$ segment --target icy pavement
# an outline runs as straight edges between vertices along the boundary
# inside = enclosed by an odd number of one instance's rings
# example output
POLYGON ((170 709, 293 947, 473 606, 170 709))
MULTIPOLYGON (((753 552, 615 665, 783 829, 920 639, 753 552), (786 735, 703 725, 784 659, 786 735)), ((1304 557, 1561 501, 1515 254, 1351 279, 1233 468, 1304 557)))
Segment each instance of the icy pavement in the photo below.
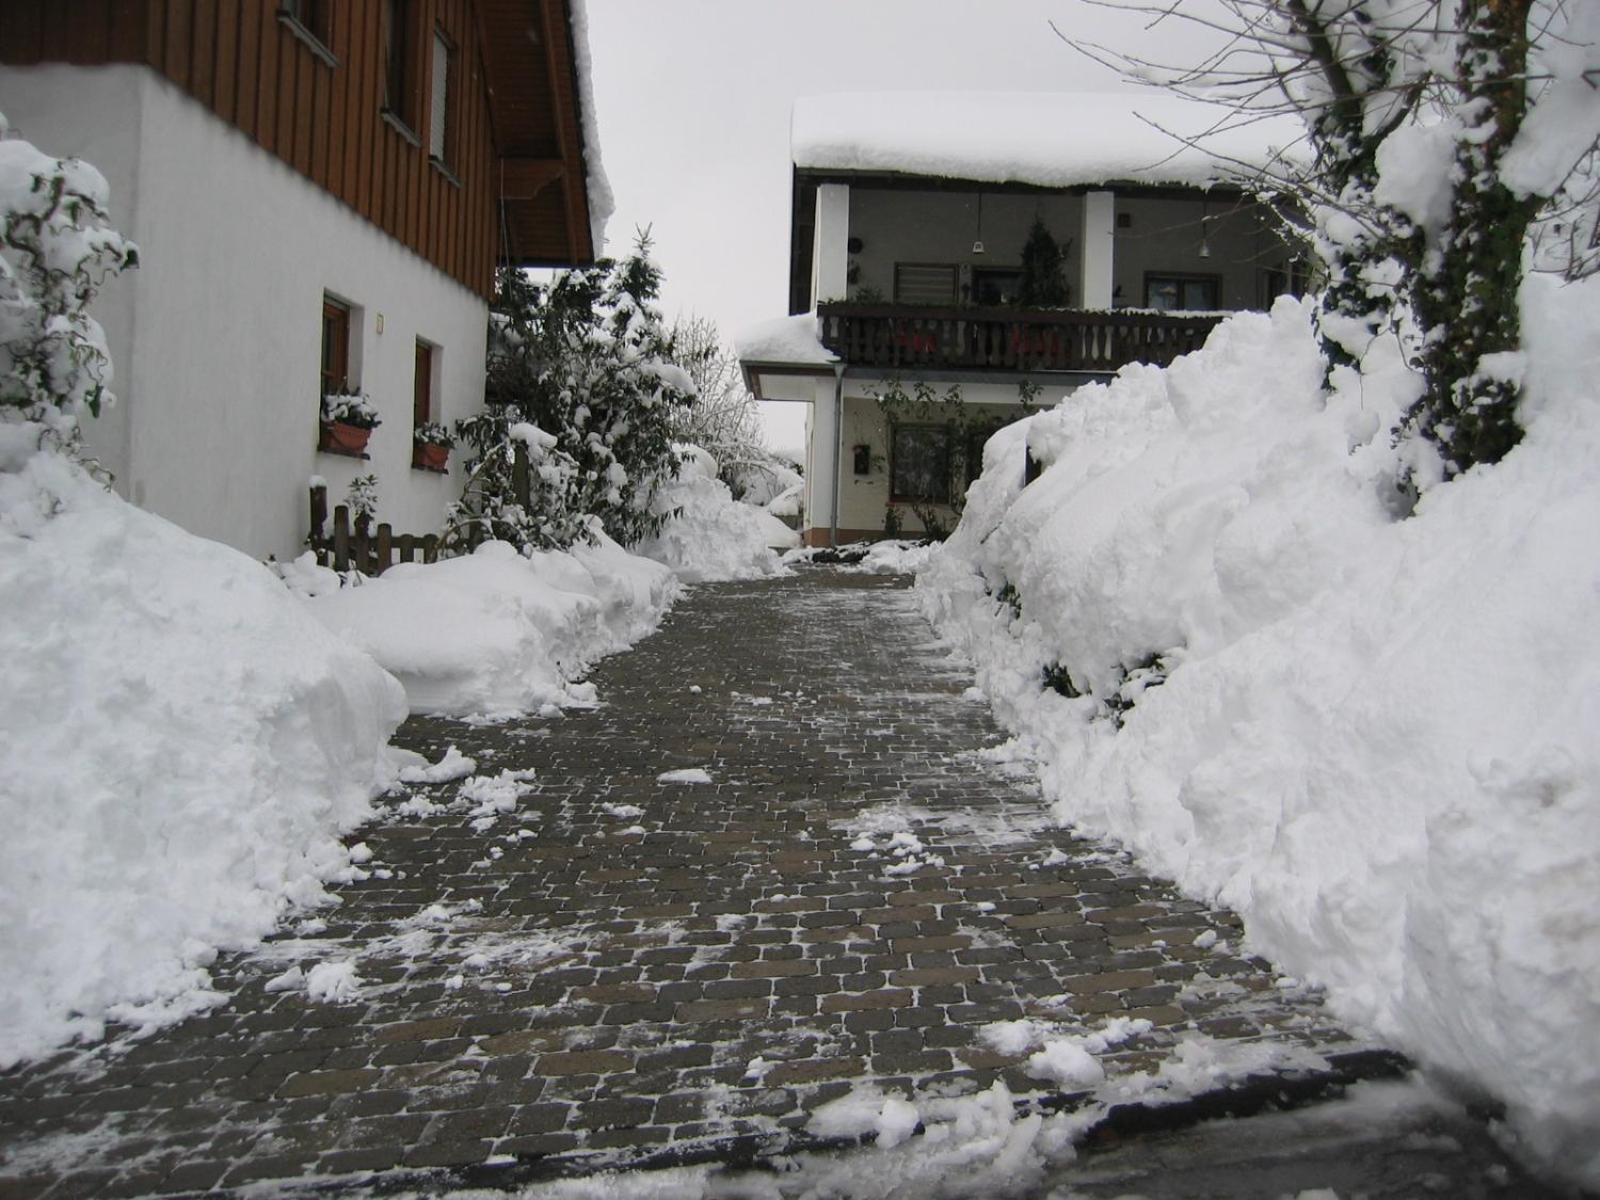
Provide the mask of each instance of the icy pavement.
POLYGON ((299 1183, 407 1183, 403 1171, 440 1171, 426 1187, 515 1184, 621 1166, 760 1160, 876 1139, 879 1153, 923 1143, 914 1133, 984 1110, 1007 1129, 1031 1109, 1106 1129, 1137 1127, 1140 1113, 1245 1110, 1281 1096, 1313 1097, 1357 1077, 1393 1073, 1394 1059, 1337 1028, 1312 993, 1239 952, 1237 918, 1181 897, 1115 852, 1051 827, 1026 767, 1009 759, 964 670, 937 647, 899 580, 808 569, 791 580, 698 588, 650 639, 595 672, 600 705, 552 719, 409 722, 402 740, 445 764, 386 803, 384 819, 359 833, 367 878, 341 889, 341 906, 298 919, 258 952, 217 963, 218 1008, 141 1042, 126 1036, 0 1076, 0 1197, 118 1196, 299 1183))

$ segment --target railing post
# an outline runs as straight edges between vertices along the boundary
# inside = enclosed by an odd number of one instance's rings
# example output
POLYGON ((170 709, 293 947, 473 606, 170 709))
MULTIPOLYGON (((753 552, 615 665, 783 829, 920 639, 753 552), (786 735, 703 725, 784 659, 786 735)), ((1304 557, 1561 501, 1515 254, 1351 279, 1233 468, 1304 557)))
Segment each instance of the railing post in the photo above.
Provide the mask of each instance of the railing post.
POLYGON ((387 523, 381 523, 377 526, 376 533, 375 560, 373 574, 380 575, 392 565, 392 526, 387 523))
POLYGON ((351 538, 348 506, 340 505, 334 509, 333 526, 333 568, 340 573, 350 570, 350 560, 351 538))

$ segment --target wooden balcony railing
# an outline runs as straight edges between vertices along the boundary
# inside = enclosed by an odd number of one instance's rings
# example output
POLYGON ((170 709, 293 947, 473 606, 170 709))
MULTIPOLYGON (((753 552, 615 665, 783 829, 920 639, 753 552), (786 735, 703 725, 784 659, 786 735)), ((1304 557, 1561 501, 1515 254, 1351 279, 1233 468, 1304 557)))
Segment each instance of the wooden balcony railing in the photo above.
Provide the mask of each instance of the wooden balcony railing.
POLYGON ((909 306, 835 302, 818 305, 822 343, 850 366, 1011 371, 1071 371, 1112 372, 1133 361, 1162 366, 1199 347, 1222 316, 1127 310, 1111 312, 998 308, 919 308, 909 306))

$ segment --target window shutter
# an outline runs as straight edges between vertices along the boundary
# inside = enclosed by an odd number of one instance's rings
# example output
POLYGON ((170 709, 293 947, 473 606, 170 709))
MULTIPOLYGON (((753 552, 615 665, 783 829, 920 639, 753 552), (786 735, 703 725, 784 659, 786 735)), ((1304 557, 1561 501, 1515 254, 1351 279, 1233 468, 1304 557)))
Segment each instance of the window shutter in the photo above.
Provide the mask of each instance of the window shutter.
POLYGON ((955 303, 957 271, 955 265, 933 265, 897 264, 895 270, 895 303, 931 306, 948 306, 955 303))
POLYGON ((433 45, 431 111, 430 116, 430 154, 441 162, 446 160, 447 98, 448 94, 450 46, 436 30, 433 45))

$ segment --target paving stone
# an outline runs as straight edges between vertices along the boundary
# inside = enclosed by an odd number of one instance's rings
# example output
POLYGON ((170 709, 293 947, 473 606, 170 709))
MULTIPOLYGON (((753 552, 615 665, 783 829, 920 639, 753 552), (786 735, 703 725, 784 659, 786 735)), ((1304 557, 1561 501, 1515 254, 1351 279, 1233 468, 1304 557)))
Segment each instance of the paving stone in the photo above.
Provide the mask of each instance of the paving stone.
POLYGON ((276 1179, 475 1164, 493 1155, 593 1157, 615 1163, 703 1138, 754 1137, 776 1150, 815 1107, 869 1080, 888 1090, 983 1089, 999 1078, 1037 1095, 1048 1089, 975 1041, 982 1024, 1029 1015, 1091 1029, 1104 1013, 1144 1016, 1155 1027, 1111 1065, 1158 1065, 1183 1030, 1336 1047, 1342 1037, 1311 996, 1282 994, 1265 963, 1192 946, 1208 928, 1237 945, 1237 918, 1181 897, 1110 849, 1053 828, 1033 782, 1002 774, 973 753, 1004 740, 982 707, 962 698, 970 681, 934 642, 902 580, 811 569, 774 582, 697 586, 640 646, 595 668, 601 707, 482 726, 423 716, 406 722, 398 742, 436 759, 453 743, 487 769, 532 769, 532 791, 510 812, 477 829, 454 783, 420 788, 441 810, 409 816, 388 799, 361 836, 390 876, 335 886, 340 902, 314 937, 288 928, 259 954, 221 955, 212 974, 228 1005, 136 1043, 113 1031, 120 1056, 79 1048, 0 1076, 0 1157, 74 1138, 40 1188, 192 1192, 249 1180, 268 1193, 276 1179), (355 1004, 318 1006, 299 994, 264 992, 289 938, 356 962, 369 987, 355 1004), (947 865, 896 878, 851 845, 863 814, 894 815, 947 865), (641 806, 648 837, 624 836, 606 804, 641 806), (706 767, 711 787, 658 784, 670 767, 706 767), (1201 996, 1192 983, 1199 970, 1228 982, 1228 996, 1201 996), (435 935, 411 957, 398 936, 421 929, 435 935), (745 1073, 757 1055, 772 1065, 758 1078, 745 1073), (483 945, 485 965, 465 963, 483 945))

